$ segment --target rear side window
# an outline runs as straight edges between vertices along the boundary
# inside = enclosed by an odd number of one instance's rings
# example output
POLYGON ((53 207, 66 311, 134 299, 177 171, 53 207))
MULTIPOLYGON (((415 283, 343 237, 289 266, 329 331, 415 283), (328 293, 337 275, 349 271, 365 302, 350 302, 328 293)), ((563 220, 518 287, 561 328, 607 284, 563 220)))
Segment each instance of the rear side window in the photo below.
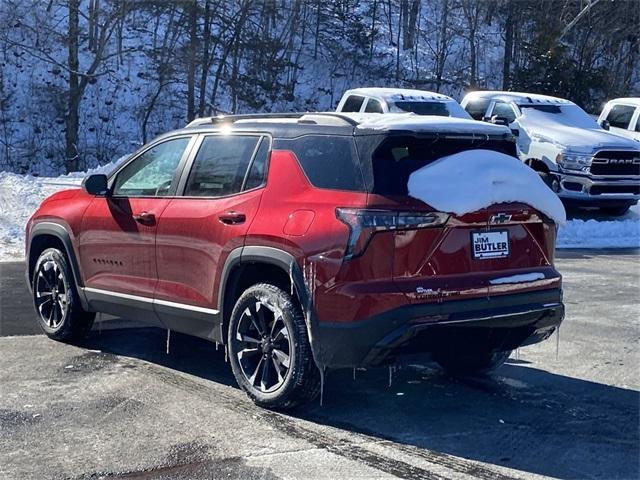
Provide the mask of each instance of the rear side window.
POLYGON ((610 126, 623 129, 627 129, 633 116, 636 107, 625 105, 614 105, 611 109, 607 117, 610 124, 610 126))
POLYGON ((383 109, 381 103, 377 100, 373 99, 369 99, 367 103, 365 108, 365 112, 370 113, 383 113, 383 109))
POLYGON ((185 192, 186 196, 220 197, 240 192, 249 165, 260 139, 260 136, 207 136, 203 141, 197 154, 188 178, 185 192))
POLYGON ((640 115, 636 120, 635 130, 636 132, 640 132, 640 115))
POLYGON ((490 101, 489 99, 481 98, 477 98, 469 101, 465 107, 465 109, 473 119, 478 120, 483 120, 490 101))
POLYGON ((260 143, 258 150, 247 175, 247 179, 245 183, 244 190, 248 190, 259 187, 264 184, 266 173, 267 163, 269 152, 269 140, 267 137, 263 137, 260 143))
POLYGON ((345 102, 341 110, 343 112, 359 112, 365 98, 361 96, 355 95, 350 95, 345 102))
POLYGON ((353 191, 364 191, 364 186, 362 174, 358 161, 357 153, 351 137, 310 135, 291 140, 279 140, 278 148, 290 150, 294 152, 305 174, 313 186, 318 188, 353 191))

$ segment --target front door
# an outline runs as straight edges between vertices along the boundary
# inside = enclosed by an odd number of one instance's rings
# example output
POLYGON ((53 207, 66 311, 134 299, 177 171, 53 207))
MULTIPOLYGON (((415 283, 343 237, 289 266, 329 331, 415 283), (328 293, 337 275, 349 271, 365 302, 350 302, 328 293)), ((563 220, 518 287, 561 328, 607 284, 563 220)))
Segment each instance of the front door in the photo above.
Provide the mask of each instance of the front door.
POLYGON ((221 270, 230 252, 244 244, 244 237, 258 209, 263 189, 270 139, 256 135, 206 135, 203 139, 189 170, 185 170, 182 189, 184 194, 173 199, 165 209, 160 219, 157 236, 158 281, 155 294, 157 311, 164 324, 173 329, 206 338, 219 340, 218 317, 218 289, 221 270))
POLYGON ((158 276, 156 264, 155 239, 158 221, 176 189, 178 177, 178 168, 190 142, 191 137, 178 137, 153 145, 123 167, 114 178, 108 195, 94 198, 84 214, 79 239, 79 250, 87 297, 94 308, 110 313, 121 314, 119 307, 117 312, 107 304, 127 305, 131 309, 147 302, 145 310, 152 312, 152 299, 158 276))

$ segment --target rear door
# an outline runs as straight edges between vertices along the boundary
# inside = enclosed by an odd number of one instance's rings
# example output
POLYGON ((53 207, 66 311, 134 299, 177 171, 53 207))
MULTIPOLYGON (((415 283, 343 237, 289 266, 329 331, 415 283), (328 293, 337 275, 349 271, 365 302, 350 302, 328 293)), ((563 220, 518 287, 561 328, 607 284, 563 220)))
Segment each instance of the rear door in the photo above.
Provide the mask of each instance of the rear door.
POLYGON ((261 134, 233 135, 212 135, 201 136, 181 181, 179 189, 180 195, 170 201, 159 221, 156 244, 158 272, 159 279, 155 292, 156 312, 169 328, 207 338, 219 339, 216 328, 220 272, 230 252, 244 244, 244 237, 258 209, 263 190, 270 147, 270 138, 261 134))

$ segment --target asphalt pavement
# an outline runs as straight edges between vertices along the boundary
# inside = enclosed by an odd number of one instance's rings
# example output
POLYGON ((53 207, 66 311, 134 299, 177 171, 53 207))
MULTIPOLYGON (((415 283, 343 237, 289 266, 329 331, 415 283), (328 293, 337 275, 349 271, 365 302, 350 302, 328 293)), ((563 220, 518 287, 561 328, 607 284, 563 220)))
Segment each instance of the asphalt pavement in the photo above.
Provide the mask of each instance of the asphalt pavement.
POLYGON ((113 320, 106 321, 80 346, 57 343, 38 333, 21 263, 0 263, 0 479, 30 479, 66 478, 83 479, 325 478, 330 479, 371 478, 458 478, 505 479, 551 477, 560 478, 636 479, 640 476, 639 408, 640 404, 640 257, 638 251, 562 251, 556 262, 564 276, 567 316, 559 335, 541 344, 520 349, 495 376, 481 379, 450 379, 433 365, 404 367, 394 373, 389 387, 389 370, 345 371, 329 371, 322 407, 319 402, 287 415, 256 408, 236 386, 222 349, 198 339, 172 333, 170 355, 165 354, 166 332, 113 320))

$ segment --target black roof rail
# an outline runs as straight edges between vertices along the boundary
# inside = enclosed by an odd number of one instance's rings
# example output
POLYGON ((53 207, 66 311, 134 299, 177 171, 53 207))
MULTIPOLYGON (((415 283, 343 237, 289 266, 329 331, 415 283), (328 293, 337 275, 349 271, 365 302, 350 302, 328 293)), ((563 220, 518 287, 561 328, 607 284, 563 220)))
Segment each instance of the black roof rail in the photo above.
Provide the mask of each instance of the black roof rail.
POLYGON ((239 120, 281 119, 300 119, 305 116, 309 116, 308 123, 316 123, 312 117, 319 116, 323 116, 341 119, 353 127, 358 125, 357 121, 345 115, 335 112, 285 112, 283 113, 270 113, 248 114, 225 115, 221 115, 210 117, 198 118, 189 123, 186 128, 211 124, 215 125, 227 123, 234 123, 239 120))

